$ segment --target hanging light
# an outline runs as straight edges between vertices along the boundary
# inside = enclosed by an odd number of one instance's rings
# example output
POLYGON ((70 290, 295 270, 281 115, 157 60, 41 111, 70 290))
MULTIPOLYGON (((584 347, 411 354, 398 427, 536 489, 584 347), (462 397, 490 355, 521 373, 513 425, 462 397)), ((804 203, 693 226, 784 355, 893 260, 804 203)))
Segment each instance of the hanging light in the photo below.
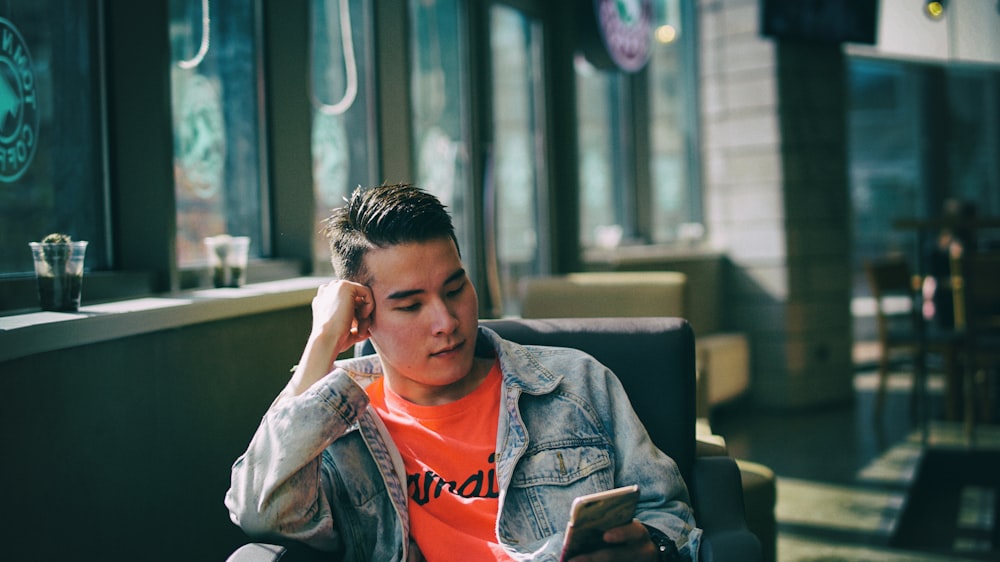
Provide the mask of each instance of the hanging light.
POLYGON ((654 36, 659 43, 664 44, 669 44, 674 42, 678 36, 678 30, 672 25, 668 24, 664 24, 657 27, 654 33, 654 36))
POLYGON ((924 13, 931 19, 935 21, 941 20, 944 16, 946 0, 927 0, 924 6, 924 13))

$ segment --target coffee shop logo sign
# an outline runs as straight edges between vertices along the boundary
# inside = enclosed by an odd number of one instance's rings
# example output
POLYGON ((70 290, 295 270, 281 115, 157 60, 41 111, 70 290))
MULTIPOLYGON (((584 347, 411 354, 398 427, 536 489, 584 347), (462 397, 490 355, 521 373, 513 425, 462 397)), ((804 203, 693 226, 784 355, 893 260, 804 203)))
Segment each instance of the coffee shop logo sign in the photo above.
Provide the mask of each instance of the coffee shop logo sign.
POLYGON ((650 56, 650 51, 652 16, 652 4, 650 0, 598 0, 596 5, 598 24, 609 54, 618 67, 629 72, 639 71, 646 63, 650 56))
POLYGON ((37 145, 37 134, 39 123, 34 68, 28 47, 17 28, 8 20, 0 17, 0 182, 11 183, 20 178, 31 164, 37 145))

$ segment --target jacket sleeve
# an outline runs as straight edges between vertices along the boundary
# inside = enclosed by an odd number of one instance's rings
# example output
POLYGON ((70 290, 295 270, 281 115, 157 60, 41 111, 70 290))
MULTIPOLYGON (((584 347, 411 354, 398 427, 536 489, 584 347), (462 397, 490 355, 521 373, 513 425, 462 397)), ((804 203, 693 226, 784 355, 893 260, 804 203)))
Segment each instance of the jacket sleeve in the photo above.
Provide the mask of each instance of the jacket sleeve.
POLYGON ((335 528, 330 506, 331 500, 324 491, 330 489, 327 475, 322 468, 322 453, 329 445, 348 430, 368 404, 367 394, 342 369, 336 369, 300 396, 293 396, 286 392, 279 395, 265 414, 245 453, 236 460, 232 468, 231 485, 224 499, 232 520, 251 537, 292 539, 326 551, 339 550, 340 538, 335 528))
POLYGON ((620 382, 614 374, 603 368, 609 401, 609 410, 615 414, 608 421, 614 425, 608 429, 613 437, 616 459, 616 485, 639 484, 641 496, 636 515, 637 519, 648 526, 657 529, 673 541, 682 559, 697 560, 702 531, 696 526, 688 490, 676 462, 655 446, 643 425, 634 411, 620 382))
MULTIPOLYGON (((676 462, 655 446, 634 410, 618 378, 608 369, 592 358, 587 358, 578 368, 587 371, 576 373, 563 389, 565 393, 575 395, 578 402, 588 404, 587 410, 594 413, 611 443, 614 459, 613 487, 639 484, 640 498, 636 511, 635 518, 669 538, 676 545, 679 559, 697 561, 702 532, 695 523, 688 490, 676 462)), ((565 533, 560 531, 550 536, 508 552, 514 559, 537 562, 558 560, 565 533)))

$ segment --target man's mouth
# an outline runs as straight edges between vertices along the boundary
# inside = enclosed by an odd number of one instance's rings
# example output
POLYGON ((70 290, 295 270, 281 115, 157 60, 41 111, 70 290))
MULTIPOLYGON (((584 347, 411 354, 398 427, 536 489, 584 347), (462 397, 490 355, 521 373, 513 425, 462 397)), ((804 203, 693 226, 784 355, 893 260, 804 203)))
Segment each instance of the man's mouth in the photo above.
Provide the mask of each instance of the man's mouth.
POLYGON ((436 352, 431 353, 431 357, 436 357, 443 356, 456 351, 460 349, 463 345, 463 343, 458 343, 440 350, 436 352))

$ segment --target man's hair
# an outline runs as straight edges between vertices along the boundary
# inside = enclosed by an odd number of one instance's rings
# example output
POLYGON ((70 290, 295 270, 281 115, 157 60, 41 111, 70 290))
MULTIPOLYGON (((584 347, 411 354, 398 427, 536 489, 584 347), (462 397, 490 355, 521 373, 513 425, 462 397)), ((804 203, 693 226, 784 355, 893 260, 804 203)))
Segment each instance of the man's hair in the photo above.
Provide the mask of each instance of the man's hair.
POLYGON ((404 243, 423 242, 443 238, 450 238, 458 246, 451 217, 442 203, 434 196, 410 184, 385 184, 368 188, 358 187, 349 198, 346 205, 335 210, 325 222, 324 233, 330 240, 331 259, 336 275, 342 279, 359 282, 365 281, 364 258, 368 251, 375 248, 384 248, 404 243))

